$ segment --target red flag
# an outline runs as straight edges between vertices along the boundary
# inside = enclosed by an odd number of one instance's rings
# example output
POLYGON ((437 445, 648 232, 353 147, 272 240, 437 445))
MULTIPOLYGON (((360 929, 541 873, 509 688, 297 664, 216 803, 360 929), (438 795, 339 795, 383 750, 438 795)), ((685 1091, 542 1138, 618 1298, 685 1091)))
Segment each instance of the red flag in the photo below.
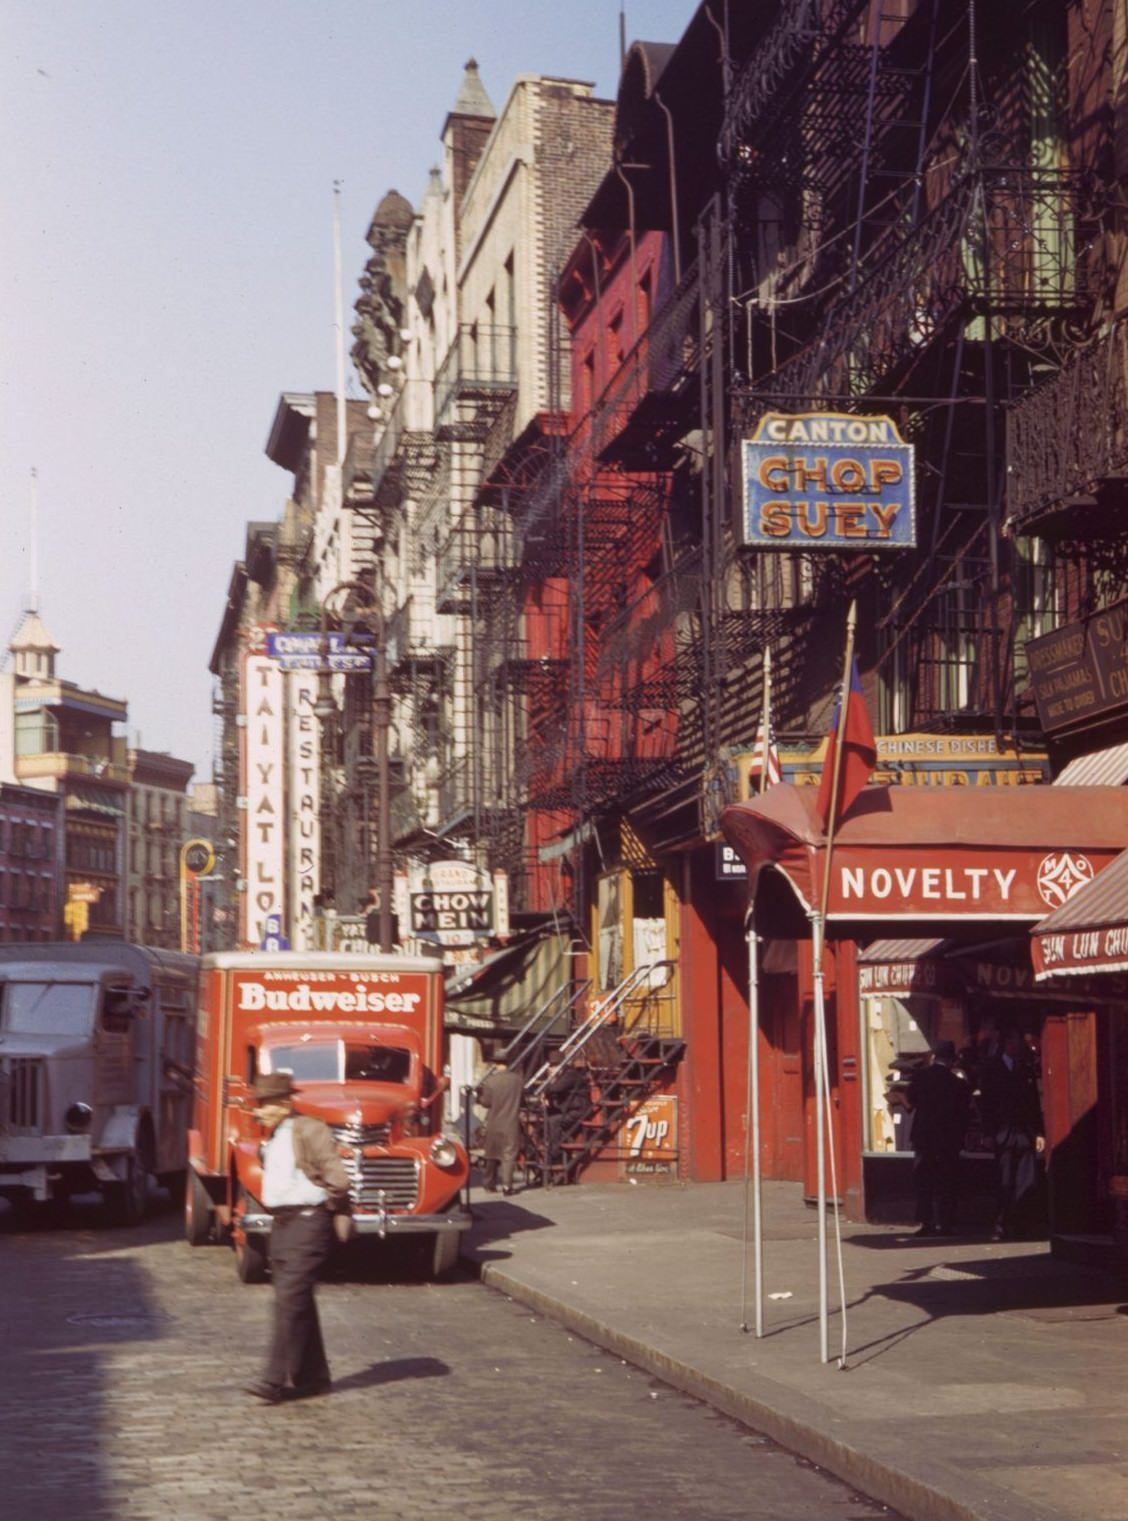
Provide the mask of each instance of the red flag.
POLYGON ((876 743, 862 691, 857 661, 853 659, 845 704, 839 700, 832 720, 819 788, 817 814, 824 833, 830 829, 831 807, 836 752, 841 748, 837 804, 834 814, 835 823, 845 815, 867 783, 876 765, 876 743))

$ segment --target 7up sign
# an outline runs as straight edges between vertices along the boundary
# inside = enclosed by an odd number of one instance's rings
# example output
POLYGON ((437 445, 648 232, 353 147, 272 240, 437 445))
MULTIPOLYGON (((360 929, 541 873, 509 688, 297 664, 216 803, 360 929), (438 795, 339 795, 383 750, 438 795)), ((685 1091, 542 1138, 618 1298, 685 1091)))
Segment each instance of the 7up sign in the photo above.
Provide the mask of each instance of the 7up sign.
POLYGON ((676 1172, 678 1153, 677 1097, 672 1094, 660 1094, 643 1101, 623 1125, 623 1137, 626 1142, 626 1171, 633 1175, 669 1175, 676 1172))

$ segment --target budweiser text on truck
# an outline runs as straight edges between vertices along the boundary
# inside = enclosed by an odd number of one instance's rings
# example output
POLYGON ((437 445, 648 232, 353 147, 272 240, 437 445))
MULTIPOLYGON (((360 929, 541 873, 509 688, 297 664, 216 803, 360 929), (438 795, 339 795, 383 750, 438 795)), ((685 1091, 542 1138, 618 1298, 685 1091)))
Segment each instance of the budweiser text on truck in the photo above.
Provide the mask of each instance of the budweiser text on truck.
POLYGON ((350 1179, 350 1201, 357 1235, 382 1240, 411 1236, 426 1244, 436 1277, 455 1267, 461 1233, 471 1223, 460 1198, 470 1167, 463 1147, 440 1132, 441 1098, 444 1091, 443 966, 436 960, 403 956, 284 952, 213 954, 202 961, 194 1117, 189 1137, 190 1168, 186 1200, 186 1235, 194 1246, 220 1235, 234 1243, 239 1277, 252 1282, 266 1273, 271 1216, 261 1203, 261 1129, 254 1114, 253 1082, 260 1073, 289 1071, 296 1086, 296 1110, 321 1117, 332 1129, 350 1179))

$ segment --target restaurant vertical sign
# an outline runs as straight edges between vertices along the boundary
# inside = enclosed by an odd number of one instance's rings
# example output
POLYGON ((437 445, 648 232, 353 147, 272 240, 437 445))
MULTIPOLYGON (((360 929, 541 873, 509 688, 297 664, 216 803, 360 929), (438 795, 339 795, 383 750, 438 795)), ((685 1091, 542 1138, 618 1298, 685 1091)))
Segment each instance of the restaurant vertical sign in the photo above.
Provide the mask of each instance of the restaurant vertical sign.
POLYGON ((252 643, 244 662, 244 716, 243 775, 245 890, 241 897, 240 929, 244 945, 258 946, 264 937, 267 916, 284 914, 285 840, 284 809, 284 695, 282 674, 276 662, 263 653, 262 629, 254 629, 252 643))

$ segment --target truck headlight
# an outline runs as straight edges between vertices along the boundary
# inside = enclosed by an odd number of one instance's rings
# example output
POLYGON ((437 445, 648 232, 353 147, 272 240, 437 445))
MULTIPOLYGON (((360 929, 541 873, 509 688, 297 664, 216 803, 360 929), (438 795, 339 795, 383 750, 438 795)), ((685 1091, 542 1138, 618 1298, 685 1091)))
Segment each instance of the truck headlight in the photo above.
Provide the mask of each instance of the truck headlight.
POLYGON ((448 1168, 456 1165, 459 1159, 457 1150, 453 1143, 442 1136, 436 1138, 432 1144, 430 1151, 431 1160, 439 1166, 448 1168))
POLYGON ((64 1123, 68 1132, 75 1134, 83 1133, 89 1130, 92 1122, 92 1109, 88 1104, 81 1102, 74 1102, 67 1110, 64 1116, 64 1123))

